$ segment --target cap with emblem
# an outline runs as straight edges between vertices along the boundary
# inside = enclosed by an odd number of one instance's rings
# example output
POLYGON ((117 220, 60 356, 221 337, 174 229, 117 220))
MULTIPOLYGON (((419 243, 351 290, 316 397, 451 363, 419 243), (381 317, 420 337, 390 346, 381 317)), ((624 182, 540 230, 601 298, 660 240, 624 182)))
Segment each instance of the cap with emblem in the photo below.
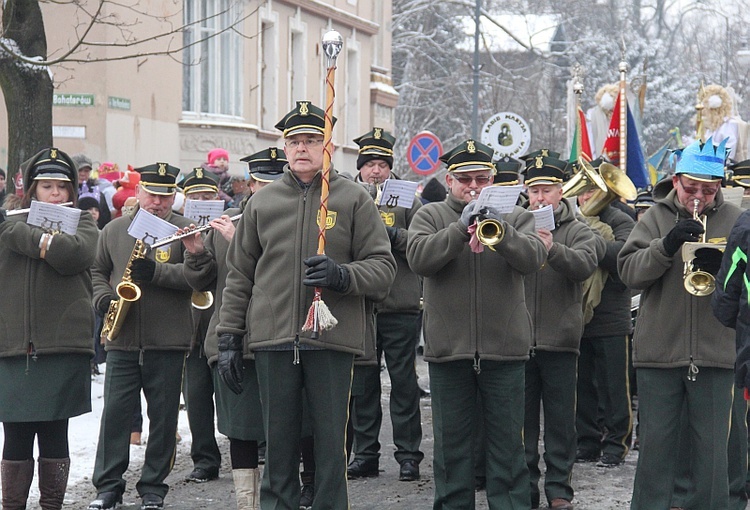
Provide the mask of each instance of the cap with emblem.
POLYGON ((39 152, 28 161, 25 168, 26 170, 24 182, 24 189, 28 191, 33 181, 42 180, 55 180, 71 182, 76 190, 78 186, 77 169, 75 162, 64 152, 56 148, 47 148, 39 152))
POLYGON ((633 204, 635 209, 646 209, 656 204, 655 203, 652 193, 652 188, 651 187, 639 191, 633 204))
POLYGON ((750 188, 750 160, 745 160, 729 165, 728 167, 732 172, 731 181, 735 184, 746 188, 750 188))
MULTIPOLYGON (((285 115, 275 126, 278 130, 282 131, 284 138, 299 134, 314 134, 323 135, 325 126, 324 114, 324 110, 314 105, 309 101, 298 101, 295 108, 285 115)), ((332 120, 334 125, 337 119, 334 116, 332 120)))
POLYGON ((455 173, 482 170, 490 170, 494 172, 495 167, 492 161, 494 150, 488 146, 474 140, 470 139, 461 143, 449 151, 441 155, 438 159, 448 165, 448 172, 455 173))
POLYGON ((520 177, 519 173, 522 166, 522 161, 506 156, 495 162, 496 173, 493 180, 493 185, 501 185, 506 186, 517 185, 520 181, 520 177))
POLYGON ((525 185, 530 186, 541 185, 560 184, 564 181, 565 175, 565 170, 568 165, 567 161, 559 159, 559 153, 554 152, 546 149, 542 149, 531 154, 524 156, 526 167, 524 171, 525 175, 525 185))
POLYGON ((135 169, 140 175, 140 186, 150 193, 160 195, 171 195, 175 193, 177 189, 176 182, 180 172, 179 168, 172 166, 167 163, 156 163, 135 169))
POLYGON ((208 192, 218 193, 218 188, 219 182, 218 178, 213 172, 207 171, 201 167, 197 167, 189 174, 188 174, 182 184, 183 191, 186 195, 190 195, 191 193, 208 192))
POLYGON ((270 147, 263 150, 242 158, 240 160, 247 163, 249 168, 250 176, 254 179, 261 182, 270 182, 280 178, 283 174, 283 169, 288 162, 283 151, 275 147, 270 147))
POLYGON ((374 127, 371 131, 353 140, 359 147, 359 154, 356 165, 357 169, 361 169, 364 164, 372 160, 384 160, 392 170, 393 164, 393 148, 395 141, 395 137, 390 133, 382 128, 374 127))
POLYGON ((704 143, 697 140, 684 148, 674 151, 680 157, 675 168, 675 174, 678 175, 682 174, 699 181, 708 182, 714 182, 722 180, 724 176, 724 166, 726 158, 726 144, 728 137, 721 141, 718 146, 715 146, 711 137, 704 143))

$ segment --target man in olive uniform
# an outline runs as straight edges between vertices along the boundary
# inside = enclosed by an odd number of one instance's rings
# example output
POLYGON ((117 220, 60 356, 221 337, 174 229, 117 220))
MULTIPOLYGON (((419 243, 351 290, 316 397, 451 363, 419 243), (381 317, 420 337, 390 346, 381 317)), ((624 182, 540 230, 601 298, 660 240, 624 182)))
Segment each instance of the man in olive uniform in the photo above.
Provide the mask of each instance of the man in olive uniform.
POLYGON ((576 449, 575 421, 577 362, 581 334, 583 329, 582 284, 596 269, 599 254, 603 254, 605 248, 603 239, 595 234, 584 221, 577 219, 575 202, 563 197, 562 183, 567 162, 554 157, 538 156, 526 159, 525 183, 530 197, 525 209, 534 210, 550 206, 554 216, 554 229, 536 228, 548 251, 547 260, 542 269, 525 277, 525 293, 533 329, 530 357, 526 364, 525 395, 526 399, 524 433, 527 463, 531 480, 531 506, 538 509, 540 501, 539 481, 542 476, 539 467, 540 403, 544 406, 544 460, 546 465, 544 491, 551 510, 572 510, 573 491, 571 481, 576 449))
POLYGON ((240 383, 243 346, 246 340, 255 355, 267 442, 266 461, 261 488, 261 507, 297 509, 300 501, 299 468, 303 398, 307 404, 314 434, 316 467, 315 492, 326 497, 315 498, 315 509, 340 509, 349 507, 346 480, 345 434, 354 355, 363 354, 366 317, 365 299, 383 300, 396 274, 396 264, 390 249, 390 243, 371 197, 363 187, 331 171, 327 215, 320 219, 320 200, 322 187, 324 111, 307 101, 301 101, 275 126, 283 132, 288 163, 282 178, 254 194, 244 211, 227 254, 228 274, 220 312, 219 337, 219 356, 230 356, 237 362, 224 378, 240 383), (314 287, 322 288, 322 300, 338 323, 326 331, 303 330, 314 297, 314 287), (326 231, 325 255, 317 255, 320 223, 326 231))
MULTIPOLYGON (((194 328, 190 348, 185 365, 184 394, 192 440, 191 447, 191 456, 194 468, 185 480, 191 482, 202 483, 218 478, 221 461, 221 455, 215 437, 214 412, 214 387, 210 369, 205 355, 204 344, 210 320, 214 310, 213 305, 209 305, 194 303, 192 310, 194 328)), ((219 200, 218 189, 218 176, 198 166, 186 177, 182 188, 187 200, 219 200)), ((204 289, 200 289, 193 295, 205 297, 209 295, 201 293, 204 289)))
POLYGON ((110 222, 101 233, 96 258, 92 268, 95 307, 105 313, 111 301, 118 299, 114 289, 124 276, 129 265, 129 278, 141 288, 141 298, 131 303, 118 337, 106 345, 108 353, 104 393, 105 402, 101 422, 93 479, 98 496, 89 506, 90 510, 113 509, 122 499, 126 483, 123 476, 128 466, 130 428, 126 425, 136 406, 142 389, 146 398, 150 423, 148 442, 141 476, 136 488, 142 499, 142 509, 160 509, 169 487, 163 482, 173 466, 181 386, 185 355, 190 345, 192 326, 190 301, 191 289, 184 277, 182 268, 183 254, 179 241, 147 253, 144 258, 132 258, 135 241, 127 232, 137 211, 142 209, 179 227, 188 227, 190 220, 172 213, 172 208, 179 169, 166 163, 158 163, 137 169, 142 177, 136 191, 138 206, 134 212, 110 222))
MULTIPOLYGON (((734 332, 720 323, 712 314, 710 296, 687 292, 684 286, 684 267, 681 250, 685 242, 698 242, 704 234, 707 242, 724 242, 741 211, 735 206, 724 201, 720 186, 724 173, 725 147, 723 143, 715 147, 710 139, 704 144, 697 141, 683 149, 671 182, 673 189, 650 208, 636 225, 618 257, 618 268, 624 284, 643 291, 634 336, 634 363, 638 378, 640 429, 640 448, 631 509, 670 508, 673 495, 680 428, 686 433, 690 451, 690 479, 693 485, 688 508, 710 509, 730 509, 727 445, 733 391, 735 354, 734 332), (697 221, 694 216, 704 216, 706 221, 697 221)), ((721 261, 720 250, 707 249, 696 253, 691 268, 717 274, 721 261)))
POLYGON ((445 181, 450 193, 444 202, 427 204, 418 211, 410 224, 407 259, 413 271, 424 277, 424 315, 425 359, 429 364, 433 414, 434 446, 435 510, 474 507, 474 485, 473 436, 477 396, 481 394, 487 446, 487 499, 492 509, 530 507, 529 480, 523 447, 524 373, 532 332, 525 300, 523 276, 541 268, 546 256, 546 248, 535 231, 533 214, 517 206, 505 215, 489 208, 474 212, 474 200, 484 188, 492 184, 492 149, 470 138, 439 158, 449 166, 445 181), (477 214, 485 220, 496 222, 501 232, 495 245, 480 252, 474 242, 477 214))
MULTIPOLYGON (((390 408, 396 461, 400 464, 399 480, 411 481, 419 479, 419 465, 424 455, 419 449, 422 435, 418 385, 416 373, 416 349, 419 339, 419 308, 421 289, 419 278, 409 267, 406 260, 407 228, 421 203, 415 196, 409 208, 377 204, 391 244, 391 250, 397 262, 398 269, 396 278, 385 301, 376 304, 376 332, 377 336, 376 365, 356 365, 355 378, 362 377, 364 395, 353 397, 354 457, 347 470, 348 476, 354 478, 378 475, 380 451, 379 435, 382 419, 380 373, 380 361, 383 353, 391 381, 390 408)), ((376 127, 353 141, 360 146, 357 162, 358 174, 354 180, 378 189, 387 178, 398 178, 392 173, 394 136, 381 128, 376 127)))

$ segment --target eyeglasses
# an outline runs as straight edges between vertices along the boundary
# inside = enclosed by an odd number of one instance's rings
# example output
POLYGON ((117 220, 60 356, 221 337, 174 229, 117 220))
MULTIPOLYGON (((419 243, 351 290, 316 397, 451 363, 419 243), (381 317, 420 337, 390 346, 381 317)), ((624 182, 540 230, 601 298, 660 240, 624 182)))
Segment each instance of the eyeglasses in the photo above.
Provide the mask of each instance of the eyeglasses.
POLYGON ((698 195, 699 191, 702 196, 712 196, 716 194, 719 190, 719 186, 707 187, 709 186, 695 187, 686 187, 683 182, 681 178, 677 178, 685 193, 689 195, 698 195))
POLYGON ((472 181, 476 182, 480 186, 488 184, 491 180, 491 176, 481 176, 483 175, 473 177, 469 176, 461 175, 454 175, 453 178, 463 185, 470 185, 472 181))
POLYGON ((323 143, 323 139, 317 138, 307 138, 309 139, 297 140, 291 140, 285 141, 285 146, 291 149, 296 149, 303 144, 306 148, 313 147, 317 147, 323 143))

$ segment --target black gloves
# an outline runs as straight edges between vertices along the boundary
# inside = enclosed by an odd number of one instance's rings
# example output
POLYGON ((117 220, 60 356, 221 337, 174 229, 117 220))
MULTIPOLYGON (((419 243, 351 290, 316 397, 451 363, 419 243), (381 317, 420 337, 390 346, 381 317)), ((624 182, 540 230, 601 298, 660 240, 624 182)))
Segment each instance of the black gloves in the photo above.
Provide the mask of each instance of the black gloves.
POLYGON ((242 383, 243 379, 243 337, 239 335, 226 333, 219 337, 218 348, 218 356, 217 367, 220 377, 230 390, 238 395, 243 391, 242 383))
POLYGON ((699 241, 701 235, 704 231, 703 225, 699 221, 692 219, 680 220, 663 239, 663 244, 665 252, 669 257, 674 256, 681 247, 684 242, 688 242, 699 241))
POLYGON ((99 304, 99 306, 97 310, 98 314, 102 317, 106 317, 108 311, 111 303, 111 301, 119 299, 115 296, 108 299, 102 299, 99 304))
POLYGON ((387 234, 388 232, 389 239, 392 245, 396 243, 398 239, 399 228, 395 227, 386 226, 387 234))
POLYGON ((152 282, 155 273, 156 261, 149 259, 137 258, 132 261, 131 270, 131 277, 134 282, 152 282))
POLYGON ((461 226, 465 229, 471 224, 472 224, 476 215, 474 211, 475 202, 473 201, 467 204, 464 208, 458 221, 461 226))
POLYGON ((715 276, 718 272, 721 266, 723 256, 723 252, 719 249, 707 248, 701 248, 695 251, 695 256, 693 263, 694 268, 700 270, 707 272, 715 276))
POLYGON ((478 215, 480 220, 492 219, 498 221, 502 221, 501 215, 497 209, 489 206, 484 206, 486 207, 481 208, 478 215))
POLYGON ((344 292, 349 289, 350 279, 348 270, 326 255, 315 255, 304 260, 305 265, 309 266, 305 272, 306 277, 302 283, 307 286, 328 288, 337 292, 344 292))
POLYGON ((0 223, 2 223, 6 218, 6 213, 5 209, 0 208, 0 223))

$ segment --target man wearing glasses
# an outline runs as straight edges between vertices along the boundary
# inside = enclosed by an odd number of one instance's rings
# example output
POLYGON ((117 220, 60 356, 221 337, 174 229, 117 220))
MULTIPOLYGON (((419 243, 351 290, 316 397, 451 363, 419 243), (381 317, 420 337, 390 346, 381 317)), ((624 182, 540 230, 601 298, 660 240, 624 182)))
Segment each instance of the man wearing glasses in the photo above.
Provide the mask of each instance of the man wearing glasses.
POLYGON ((524 455, 523 434, 525 363, 529 356, 531 325, 524 294, 524 276, 538 270, 545 260, 548 251, 536 232, 533 214, 516 205, 512 212, 501 215, 491 210, 483 210, 483 216, 499 222, 505 232, 500 242, 480 252, 474 251, 469 244, 475 220, 474 202, 483 188, 491 185, 494 170, 492 149, 474 140, 467 140, 439 158, 449 167, 445 180, 449 193, 444 202, 425 204, 414 217, 409 229, 407 259, 413 271, 424 277, 424 319, 425 358, 429 363, 434 435, 434 474, 435 486, 434 509, 472 508, 474 504, 473 434, 477 398, 480 394, 486 433, 486 491, 490 508, 530 508, 529 477, 524 455))
POLYGON ((300 500, 299 469, 303 398, 315 438, 316 490, 316 509, 348 508, 346 477, 345 432, 354 355, 364 354, 364 334, 367 320, 365 299, 383 300, 396 274, 396 264, 391 252, 391 245, 372 198, 363 187, 331 171, 327 217, 319 218, 323 156, 324 111, 307 101, 300 101, 276 126, 283 134, 288 164, 282 177, 255 193, 247 205, 227 252, 228 271, 217 330, 220 367, 224 358, 230 361, 221 376, 235 391, 242 391, 243 343, 254 352, 268 447, 260 497, 261 508, 298 508, 300 500), (313 299, 314 286, 322 288, 322 298, 339 324, 318 334, 301 330, 313 299), (319 222, 324 222, 326 233, 325 255, 317 255, 319 222))
MULTIPOLYGON (((638 376, 640 427, 640 450, 631 509, 675 507, 673 493, 676 470, 687 468, 691 483, 688 500, 679 504, 690 508, 717 509, 731 508, 728 479, 727 439, 730 431, 730 411, 733 402, 734 332, 720 323, 712 313, 710 296, 699 296, 686 292, 684 285, 684 267, 681 250, 684 243, 699 241, 704 234, 706 242, 724 242, 741 211, 735 206, 724 201, 720 186, 724 173, 725 149, 724 142, 715 147, 710 138, 705 144, 697 141, 683 149, 671 182, 673 189, 646 212, 634 228, 618 258, 618 266, 623 282, 631 288, 642 291, 634 338, 634 364, 638 376), (690 453, 686 465, 678 466, 679 437, 683 433, 690 453), (693 217, 706 217, 703 223, 693 217)), ((721 262, 721 252, 707 248, 697 254, 692 267, 716 275, 721 262)))

